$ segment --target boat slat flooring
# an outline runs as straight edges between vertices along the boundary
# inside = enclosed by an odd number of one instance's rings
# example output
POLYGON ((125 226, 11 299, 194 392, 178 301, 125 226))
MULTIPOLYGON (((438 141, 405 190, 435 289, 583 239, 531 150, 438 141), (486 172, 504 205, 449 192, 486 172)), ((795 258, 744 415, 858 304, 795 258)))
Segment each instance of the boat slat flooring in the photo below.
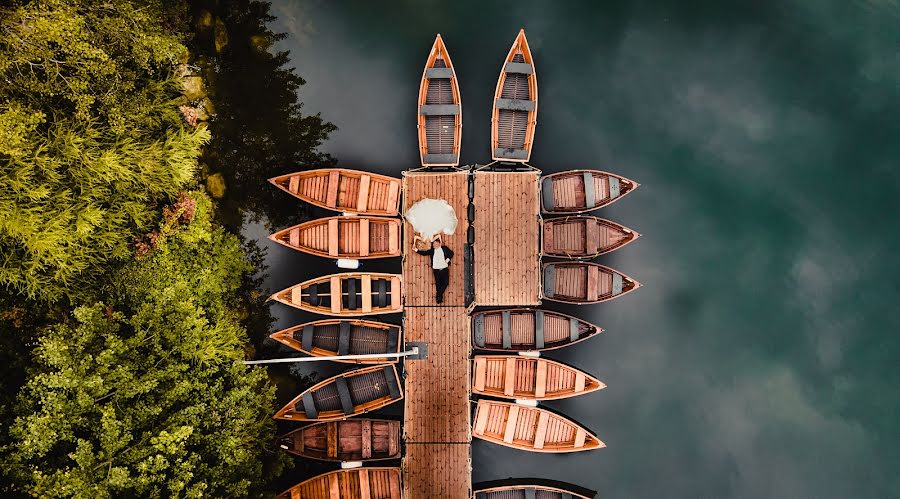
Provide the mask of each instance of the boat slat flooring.
POLYGON ((538 171, 510 173, 475 172, 475 217, 474 272, 475 304, 481 306, 522 305, 538 305, 540 301, 539 220, 538 171))
MULTIPOLYGON (((466 207, 468 202, 467 172, 435 173, 412 172, 403 177, 404 198, 403 212, 417 202, 425 198, 446 200, 453 208, 459 221, 457 229, 453 235, 443 237, 443 242, 455 253, 450 269, 449 286, 445 293, 443 305, 465 307, 464 284, 464 255, 467 223, 466 207)), ((410 224, 404 221, 403 252, 403 276, 405 300, 405 306, 436 306, 434 279, 429 258, 415 253, 412 245, 414 233, 410 224)))

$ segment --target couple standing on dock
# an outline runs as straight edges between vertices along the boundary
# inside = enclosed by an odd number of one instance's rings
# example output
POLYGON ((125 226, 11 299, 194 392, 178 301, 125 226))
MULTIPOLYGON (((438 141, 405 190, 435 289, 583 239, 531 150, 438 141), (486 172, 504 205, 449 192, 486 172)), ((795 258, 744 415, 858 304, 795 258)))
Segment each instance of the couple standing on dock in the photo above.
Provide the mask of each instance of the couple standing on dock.
MULTIPOLYGON (((431 247, 426 250, 414 249, 418 254, 431 257, 431 265, 435 279, 436 293, 436 302, 440 304, 443 302, 444 293, 449 284, 449 266, 454 255, 453 251, 449 248, 443 245, 440 236, 431 241, 431 247)), ((416 235, 415 240, 426 242, 428 241, 416 235)))

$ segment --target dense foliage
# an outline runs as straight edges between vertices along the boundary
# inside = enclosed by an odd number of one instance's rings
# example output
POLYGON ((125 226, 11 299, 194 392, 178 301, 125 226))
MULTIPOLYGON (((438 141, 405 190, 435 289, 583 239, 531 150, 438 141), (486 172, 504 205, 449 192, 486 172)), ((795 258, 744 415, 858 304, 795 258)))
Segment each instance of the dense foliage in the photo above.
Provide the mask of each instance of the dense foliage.
POLYGON ((210 138, 206 129, 187 126, 174 100, 182 94, 178 68, 188 51, 167 25, 168 11, 154 2, 38 0, 0 10, 0 172, 0 283, 34 298, 48 300, 83 295, 108 261, 127 257, 132 236, 155 223, 159 205, 194 181, 200 147, 210 138))

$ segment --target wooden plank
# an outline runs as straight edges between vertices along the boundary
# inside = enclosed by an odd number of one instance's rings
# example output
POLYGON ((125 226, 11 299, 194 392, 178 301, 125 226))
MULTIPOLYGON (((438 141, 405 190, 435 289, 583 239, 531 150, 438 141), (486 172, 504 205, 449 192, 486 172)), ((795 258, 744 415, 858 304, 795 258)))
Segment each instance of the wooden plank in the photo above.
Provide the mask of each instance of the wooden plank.
POLYGON ((547 369, 548 363, 537 359, 537 365, 535 379, 535 397, 540 398, 546 395, 547 375, 547 369))
POLYGON ((369 470, 365 468, 359 468, 358 472, 360 495, 360 499, 371 499, 371 488, 370 481, 369 470))
POLYGON ((335 208, 337 204, 339 184, 340 184, 340 173, 336 170, 330 172, 328 180, 328 189, 327 191, 325 205, 330 208, 335 208))
POLYGON ((372 311, 372 286, 371 275, 367 274, 363 274, 361 279, 362 283, 361 287, 362 299, 362 313, 368 313, 372 311))
POLYGON ((300 230, 297 228, 293 228, 289 233, 289 244, 296 247, 299 246, 300 238, 300 230))
POLYGON ((342 294, 340 277, 336 276, 331 276, 330 281, 331 313, 340 313, 342 306, 342 294))
POLYGON ((331 459, 337 458, 338 454, 338 447, 339 439, 336 422, 328 422, 326 425, 327 456, 331 459))
POLYGON ((517 359, 514 357, 508 357, 506 360, 504 386, 504 394, 507 396, 513 396, 516 382, 516 363, 517 359))
POLYGON ((579 427, 576 432, 574 443, 574 448, 580 448, 584 446, 586 439, 586 434, 585 430, 579 427))
POLYGON ((302 303, 302 290, 300 286, 296 286, 291 289, 291 302, 298 305, 302 303))
POLYGON ((358 199, 357 202, 357 211, 362 212, 366 211, 368 207, 369 192, 371 179, 370 175, 363 175, 360 179, 358 199))
POLYGON ((585 376, 583 372, 578 371, 577 373, 576 371, 575 382, 574 390, 577 394, 577 392, 583 392, 585 388, 586 384, 586 380, 585 376))
POLYGON ((586 297, 588 301, 592 301, 598 299, 599 291, 599 268, 595 266, 591 265, 587 267, 587 286, 586 297))
POLYGON ((361 454, 363 459, 367 459, 371 457, 372 453, 372 445, 371 424, 371 420, 363 420, 361 423, 361 454))
POLYGON ((299 176, 295 175, 291 176, 289 180, 289 184, 288 188, 290 192, 294 193, 298 193, 300 183, 300 179, 299 176))
POLYGON ((399 225, 394 223, 389 223, 388 226, 389 240, 388 249, 391 254, 396 254, 399 250, 399 225))
POLYGON ((340 499, 341 495, 339 479, 338 477, 339 473, 333 473, 328 476, 328 485, 329 489, 328 494, 330 499, 340 499))
POLYGON ((391 211, 395 210, 399 200, 399 185, 395 182, 391 182, 389 186, 389 190, 388 195, 386 206, 387 211, 391 212, 391 211))
POLYGON ((339 222, 337 218, 328 219, 327 231, 328 235, 328 254, 333 257, 337 258, 339 253, 339 245, 338 240, 339 238, 338 229, 339 222))
POLYGON ((400 499, 400 492, 401 488, 399 480, 399 476, 395 473, 389 473, 389 481, 390 499, 400 499))
POLYGON ((367 218, 361 218, 359 221, 359 253, 362 257, 370 255, 370 220, 367 218))
POLYGON ((484 434, 487 424, 489 415, 489 411, 486 405, 480 405, 477 412, 475 426, 473 430, 475 434, 481 435, 484 434))
POLYGON ((487 366, 487 361, 484 357, 480 357, 475 359, 475 365, 474 369, 475 375, 475 389, 478 391, 484 391, 485 387, 487 366))
POLYGON ((392 310, 396 310, 400 308, 401 304, 401 284, 400 280, 396 277, 391 277, 391 290, 390 301, 392 310))
POLYGON ((512 443, 514 439, 520 410, 519 406, 513 405, 509 407, 503 440, 508 443, 512 443))
POLYGON ((547 431, 549 424, 549 413, 542 411, 540 412, 535 435, 534 444, 535 449, 542 449, 544 446, 547 431))

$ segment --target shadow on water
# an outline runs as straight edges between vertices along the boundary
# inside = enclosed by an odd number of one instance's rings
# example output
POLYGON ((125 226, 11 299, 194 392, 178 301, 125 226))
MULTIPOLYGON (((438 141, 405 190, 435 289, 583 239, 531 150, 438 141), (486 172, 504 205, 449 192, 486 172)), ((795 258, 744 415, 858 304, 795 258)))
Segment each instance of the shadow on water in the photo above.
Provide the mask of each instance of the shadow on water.
MULTIPOLYGON (((264 182, 275 173, 332 163, 396 176, 417 164, 414 105, 422 66, 435 33, 443 34, 460 79, 464 118, 462 163, 485 162, 488 155, 491 98, 502 59, 519 27, 526 27, 536 62, 541 97, 533 164, 547 173, 574 168, 604 168, 640 181, 641 189, 598 213, 644 234, 636 243, 597 261, 633 276, 646 286, 621 300, 586 307, 546 305, 607 328, 598 338, 547 355, 592 373, 609 386, 598 393, 546 404, 595 429, 608 449, 570 455, 528 454, 476 440, 473 445, 473 482, 534 475, 574 483, 613 497, 888 497, 899 491, 900 453, 889 436, 898 434, 900 360, 895 332, 900 326, 900 267, 892 264, 900 247, 895 215, 900 209, 898 121, 897 6, 875 2, 785 2, 736 5, 710 1, 573 4, 452 2, 420 4, 367 2, 275 1, 269 16, 258 4, 234 2, 240 8, 216 10, 228 26, 230 51, 208 55, 210 64, 221 65, 215 95, 224 127, 207 160, 210 170, 224 172, 229 190, 223 204, 271 223, 246 222, 242 233, 266 250, 268 293, 338 269, 326 260, 301 255, 265 240, 268 230, 329 213, 301 205, 264 182)), ((274 330, 314 319, 312 315, 273 304, 274 330)), ((281 383, 280 400, 285 402, 309 382, 276 367, 273 377, 298 383, 281 383)), ((332 467, 298 462, 284 486, 332 467)), ((348 367, 319 363, 297 373, 329 376, 348 367)), ((368 270, 400 272, 399 258, 366 264, 368 270)), ((290 352, 270 342, 261 342, 258 357, 284 356, 290 352)))

